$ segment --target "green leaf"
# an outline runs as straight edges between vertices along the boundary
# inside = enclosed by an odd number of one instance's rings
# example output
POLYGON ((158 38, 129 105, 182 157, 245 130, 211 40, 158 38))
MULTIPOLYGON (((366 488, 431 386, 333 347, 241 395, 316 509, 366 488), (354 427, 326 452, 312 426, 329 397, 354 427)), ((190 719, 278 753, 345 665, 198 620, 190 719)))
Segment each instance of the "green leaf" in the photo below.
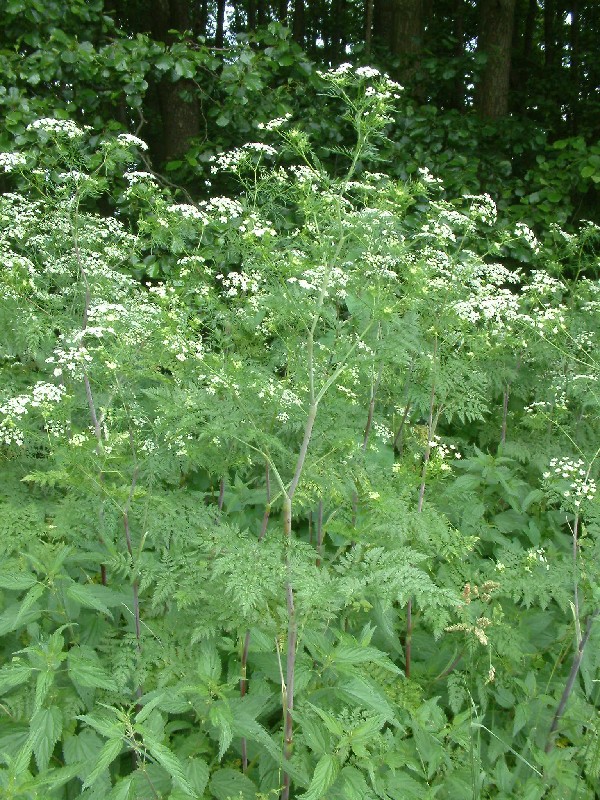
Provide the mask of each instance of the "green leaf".
MULTIPOLYGON (((94 730, 85 729, 73 736, 69 736, 63 740, 63 745, 62 743, 64 758, 67 765, 77 765, 77 774, 80 779, 84 780, 87 773, 88 765, 96 762, 103 745, 102 740, 94 730)), ((120 734, 120 730, 113 728, 113 732, 111 738, 117 738, 120 734)))
POLYGON ((123 747, 122 738, 110 739, 105 743, 100 752, 96 763, 93 769, 87 776, 83 784, 84 789, 93 785, 102 774, 119 755, 123 747))
POLYGON ((53 706, 49 708, 42 709, 32 716, 30 727, 31 728, 33 751, 39 772, 42 772, 46 770, 56 743, 59 739, 61 735, 63 722, 62 713, 58 707, 53 706))
POLYGON ((32 573, 19 572, 13 573, 4 572, 0 572, 0 588, 17 591, 27 590, 37 583, 37 577, 32 573))
POLYGON ((111 617, 113 617, 109 609, 109 605, 118 606, 121 602, 121 598, 118 594, 107 587, 101 585, 72 583, 68 588, 66 592, 67 596, 84 607, 99 611, 111 617))
POLYGON ((101 665, 97 655, 92 649, 86 646, 75 646, 69 651, 67 661, 69 676, 74 683, 86 688, 101 688, 113 691, 117 691, 118 687, 115 681, 105 671, 101 665))
POLYGON ((179 758, 167 747, 149 737, 144 733, 143 737, 144 745, 156 760, 170 775, 176 785, 190 797, 197 797, 196 793, 189 782, 186 776, 179 758))
POLYGON ((216 800, 229 800, 229 798, 234 798, 242 800, 255 800, 257 792, 255 784, 244 774, 235 770, 229 768, 225 768, 216 771, 213 775, 209 785, 210 791, 216 800))
POLYGON ((337 693, 343 697, 347 697, 380 715, 385 716, 386 720, 393 722, 395 721, 395 715, 393 709, 387 700, 384 694, 367 680, 362 678, 354 678, 338 687, 337 693))
POLYGON ((331 786, 335 780, 340 770, 340 764, 338 759, 334 756, 330 754, 324 754, 320 759, 315 768, 314 774, 307 791, 299 797, 303 800, 322 800, 326 792, 331 786))
POLYGON ((107 800, 136 800, 136 795, 134 783, 134 777, 130 775, 124 779, 118 782, 109 794, 107 800))
POLYGON ((20 663, 13 663, 0 668, 0 693, 3 693, 23 684, 30 678, 33 668, 27 665, 20 663))
POLYGON ((203 794, 210 776, 210 770, 206 762, 202 758, 187 758, 183 763, 185 774, 189 783, 200 797, 203 794))
POLYGON ((33 712, 35 713, 40 710, 50 688, 54 680, 54 670, 48 669, 39 673, 36 683, 33 712))

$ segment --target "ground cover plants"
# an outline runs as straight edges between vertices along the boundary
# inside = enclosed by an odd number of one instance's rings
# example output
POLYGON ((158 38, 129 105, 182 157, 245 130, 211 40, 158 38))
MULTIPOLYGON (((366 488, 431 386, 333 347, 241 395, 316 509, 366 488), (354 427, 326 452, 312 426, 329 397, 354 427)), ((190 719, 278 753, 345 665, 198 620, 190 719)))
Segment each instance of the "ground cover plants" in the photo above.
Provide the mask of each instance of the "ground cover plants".
POLYGON ((139 165, 146 144, 131 134, 103 137, 67 119, 36 119, 0 159, 10 189, 0 198, 2 395, 0 399, 0 639, 0 786, 10 799, 287 798, 355 800, 421 798, 593 798, 600 771, 598 702, 599 520, 597 495, 599 411, 599 228, 590 222, 569 233, 550 221, 537 231, 501 216, 491 196, 448 196, 440 179, 424 168, 405 183, 370 170, 402 87, 372 68, 343 66, 321 73, 322 89, 355 141, 327 171, 289 115, 265 124, 259 140, 212 158, 214 184, 236 189, 185 202, 139 165))

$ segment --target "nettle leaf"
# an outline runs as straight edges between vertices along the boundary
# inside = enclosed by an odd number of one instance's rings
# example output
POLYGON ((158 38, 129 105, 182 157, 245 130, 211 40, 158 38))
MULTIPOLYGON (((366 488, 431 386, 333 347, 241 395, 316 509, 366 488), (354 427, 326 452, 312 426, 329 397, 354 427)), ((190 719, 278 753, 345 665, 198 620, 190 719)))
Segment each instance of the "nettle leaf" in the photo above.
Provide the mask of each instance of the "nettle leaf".
POLYGON ((394 710, 383 693, 374 685, 364 678, 355 677, 336 688, 336 693, 345 698, 348 698, 370 710, 380 715, 384 716, 387 721, 394 722, 396 721, 394 710))
POLYGON ((230 798, 234 798, 242 800, 255 800, 257 792, 257 787, 247 776, 240 772, 229 768, 225 768, 216 771, 213 775, 210 781, 209 786, 210 791, 216 800, 230 800, 230 798))
POLYGON ((74 683, 82 687, 89 688, 101 688, 113 691, 117 691, 118 687, 115 681, 104 670, 97 655, 90 647, 84 646, 75 646, 68 652, 67 663, 69 676, 74 683))
POLYGON ((45 700, 49 690, 54 680, 55 673, 53 669, 48 669, 39 673, 36 683, 33 712, 35 713, 40 710, 45 700))
POLYGON ((84 607, 102 612, 112 618, 112 614, 108 606, 118 606, 121 602, 121 596, 109 588, 101 585, 93 584, 85 584, 73 583, 68 588, 66 592, 67 596, 84 607))
POLYGON ((0 668, 0 693, 6 692, 28 681, 33 671, 33 667, 20 663, 14 663, 0 668))
POLYGON ((37 607, 31 607, 44 591, 44 587, 38 583, 30 591, 26 597, 28 601, 28 605, 24 608, 23 603, 15 603, 8 607, 0 616, 0 636, 4 636, 8 633, 28 624, 38 619, 41 612, 37 607))
POLYGON ((190 797, 197 797, 197 794, 187 778, 180 760, 169 748, 148 736, 144 731, 143 736, 144 745, 152 756, 169 774, 177 787, 178 787, 190 797))
POLYGON ((14 591, 21 591, 30 589, 33 585, 37 583, 37 578, 33 573, 23 572, 8 572, 3 569, 0 573, 0 588, 3 588, 14 591))
POLYGON ((92 786, 111 764, 119 755, 123 746, 122 738, 114 739, 110 739, 103 745, 102 749, 98 755, 96 763, 92 771, 87 776, 83 784, 84 789, 92 786))
POLYGON ((340 764, 338 759, 334 756, 330 754, 324 754, 320 759, 315 768, 314 774, 307 791, 299 797, 303 800, 322 800, 325 793, 331 786, 335 780, 340 770, 340 764))
MULTIPOLYGON (((95 763, 103 745, 102 740, 94 730, 85 729, 77 734, 63 739, 63 751, 65 762, 69 765, 78 765, 77 776, 84 780, 87 774, 88 765, 95 763)), ((120 732, 118 728, 113 727, 111 730, 114 737, 118 736, 120 732)))
POLYGON ((108 796, 107 800, 135 800, 136 796, 135 784, 133 776, 129 776, 124 779, 119 781, 111 791, 108 796))
POLYGON ((61 710, 55 706, 40 710, 33 716, 30 724, 32 737, 32 746, 38 769, 42 772, 48 767, 49 761, 55 746, 62 733, 63 719, 61 710))

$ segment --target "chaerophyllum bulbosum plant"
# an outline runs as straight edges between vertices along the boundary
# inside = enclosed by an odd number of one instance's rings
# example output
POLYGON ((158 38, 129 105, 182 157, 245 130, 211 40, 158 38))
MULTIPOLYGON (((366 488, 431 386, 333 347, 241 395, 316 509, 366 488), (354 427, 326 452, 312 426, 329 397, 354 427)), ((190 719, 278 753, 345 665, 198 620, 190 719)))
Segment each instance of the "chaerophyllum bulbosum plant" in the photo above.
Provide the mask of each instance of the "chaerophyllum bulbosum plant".
POLYGON ((0 399, 0 637, 0 782, 3 798, 24 798, 239 798, 369 799, 495 797, 562 797, 563 787, 590 799, 600 767, 600 728, 597 721, 598 507, 597 501, 599 284, 594 260, 598 229, 589 224, 573 235, 554 227, 537 233, 501 219, 491 196, 447 198, 441 180, 425 169, 408 185, 369 170, 402 88, 374 69, 343 66, 322 74, 323 89, 353 146, 336 153, 335 170, 325 171, 306 132, 287 115, 257 128, 260 140, 212 158, 211 179, 229 193, 183 200, 140 164, 146 145, 129 133, 103 139, 69 120, 36 119, 0 162, 11 188, 0 199, 2 395, 0 399))

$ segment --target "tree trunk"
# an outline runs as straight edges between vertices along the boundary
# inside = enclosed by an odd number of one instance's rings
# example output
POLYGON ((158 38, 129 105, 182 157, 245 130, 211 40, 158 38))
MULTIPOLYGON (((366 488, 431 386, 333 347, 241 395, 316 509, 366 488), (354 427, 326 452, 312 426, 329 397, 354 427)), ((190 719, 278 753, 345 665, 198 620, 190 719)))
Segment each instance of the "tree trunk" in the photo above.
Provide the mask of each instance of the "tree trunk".
POLYGON ((581 91, 581 73, 580 42, 581 17, 579 0, 572 0, 571 5, 571 15, 570 38, 569 44, 570 48, 570 62, 569 67, 571 88, 570 119, 572 135, 576 135, 579 128, 579 106, 581 91))
POLYGON ((555 64, 557 52, 556 43, 556 0, 544 0, 544 58, 546 70, 552 70, 555 64))
POLYGON ((371 47, 373 31, 374 1, 375 0, 366 0, 365 9, 365 55, 368 60, 371 53, 371 47))
POLYGON ((400 65, 394 76, 402 82, 410 82, 417 70, 422 49, 424 29, 424 0, 375 0, 374 5, 373 34, 373 41, 387 47, 391 53, 399 58, 400 65))
POLYGON ((248 31, 256 31, 256 0, 249 0, 247 10, 247 23, 248 31))
MULTIPOLYGON (((189 147, 191 139, 199 135, 200 125, 200 113, 198 101, 195 95, 195 86, 192 80, 184 79, 174 82, 165 77, 157 86, 159 111, 162 123, 162 139, 159 156, 162 162, 176 159, 185 153, 189 147)), ((189 4, 186 0, 152 0, 152 34, 154 38, 167 44, 173 42, 173 36, 169 34, 169 30, 185 31, 191 28, 189 4)))
POLYGON ((216 25, 215 42, 215 48, 222 48, 224 43, 224 32, 225 12, 226 0, 218 0, 217 5, 216 25))
POLYGON ((487 59, 475 91, 475 106, 481 116, 490 119, 498 119, 508 114, 510 68, 511 64, 511 50, 515 5, 515 0, 482 0, 480 8, 480 24, 477 48, 477 52, 485 55, 487 59))
POLYGON ((305 29, 304 0, 294 0, 292 32, 293 39, 302 47, 304 47, 305 41, 305 29))

